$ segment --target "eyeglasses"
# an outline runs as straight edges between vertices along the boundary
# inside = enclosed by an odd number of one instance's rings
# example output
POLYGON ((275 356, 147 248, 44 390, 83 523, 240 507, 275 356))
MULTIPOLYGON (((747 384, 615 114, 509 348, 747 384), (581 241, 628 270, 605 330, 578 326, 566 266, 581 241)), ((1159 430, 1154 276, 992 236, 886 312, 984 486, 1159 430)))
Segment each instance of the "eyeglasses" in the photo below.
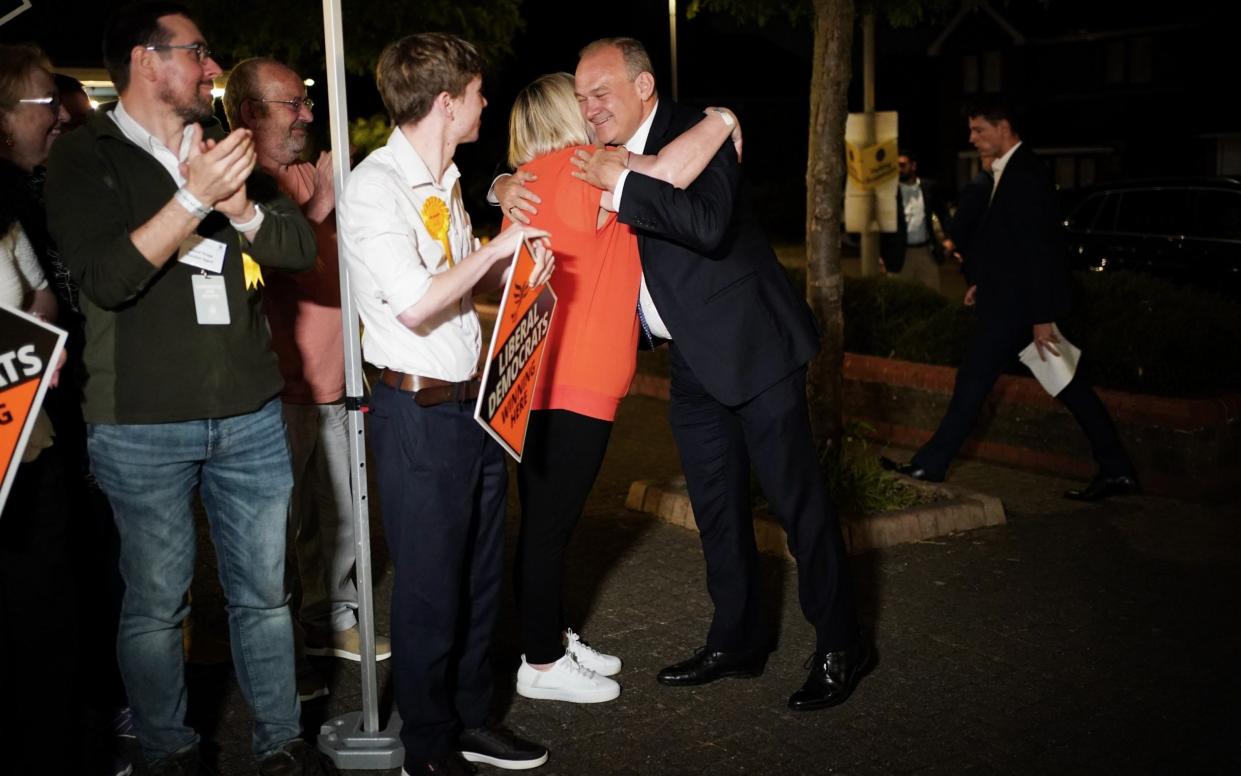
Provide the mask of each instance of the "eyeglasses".
POLYGON ((192 51, 200 63, 213 56, 213 52, 203 43, 194 43, 190 44, 160 44, 148 45, 143 48, 150 51, 177 50, 183 50, 192 51))
POLYGON ((273 99, 251 98, 253 101, 263 103, 277 103, 285 105, 297 112, 302 106, 309 110, 313 110, 315 102, 308 97, 300 99, 280 100, 273 99))
POLYGON ((61 104, 61 97, 58 93, 54 95, 34 98, 22 98, 16 101, 22 104, 33 104, 46 106, 54 113, 59 111, 61 104))

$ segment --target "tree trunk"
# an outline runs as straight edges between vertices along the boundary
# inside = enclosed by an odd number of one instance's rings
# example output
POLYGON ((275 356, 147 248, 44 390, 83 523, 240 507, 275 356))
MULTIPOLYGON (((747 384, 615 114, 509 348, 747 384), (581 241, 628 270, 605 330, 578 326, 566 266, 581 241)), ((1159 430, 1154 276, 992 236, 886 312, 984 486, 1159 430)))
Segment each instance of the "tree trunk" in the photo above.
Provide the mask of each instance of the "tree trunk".
POLYGON ((808 398, 813 430, 820 449, 838 448, 843 429, 843 343, 841 237, 846 169, 843 150, 854 31, 854 0, 814 0, 814 47, 811 78, 806 221, 806 292, 808 302, 823 327, 822 349, 808 367, 808 398))

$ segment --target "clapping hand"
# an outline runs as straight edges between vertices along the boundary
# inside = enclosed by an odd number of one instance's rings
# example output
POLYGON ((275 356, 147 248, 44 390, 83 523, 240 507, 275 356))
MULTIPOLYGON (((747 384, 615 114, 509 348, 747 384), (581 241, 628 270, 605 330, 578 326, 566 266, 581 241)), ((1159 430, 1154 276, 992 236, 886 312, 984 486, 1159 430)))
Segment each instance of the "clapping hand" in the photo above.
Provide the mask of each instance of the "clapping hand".
POLYGON ((201 126, 194 123, 187 160, 179 165, 187 190, 202 203, 223 213, 231 218, 240 215, 246 209, 245 184, 257 161, 251 131, 243 129, 235 130, 219 142, 209 139, 203 142, 201 126))

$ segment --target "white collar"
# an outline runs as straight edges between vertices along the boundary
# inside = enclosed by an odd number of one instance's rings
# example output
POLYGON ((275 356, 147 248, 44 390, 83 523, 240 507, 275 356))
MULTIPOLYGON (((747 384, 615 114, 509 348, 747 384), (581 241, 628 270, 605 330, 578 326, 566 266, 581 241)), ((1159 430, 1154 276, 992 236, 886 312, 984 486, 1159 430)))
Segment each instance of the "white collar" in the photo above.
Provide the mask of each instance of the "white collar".
MULTIPOLYGON (((110 115, 112 119, 127 138, 145 151, 154 155, 162 151, 169 153, 173 152, 129 114, 125 109, 122 101, 118 100, 110 115)), ((193 132, 193 123, 189 123, 183 128, 181 145, 175 155, 181 162, 188 158, 191 139, 193 132)))
POLYGON ((398 126, 394 128, 386 144, 393 154, 397 167, 410 187, 417 188, 428 185, 443 191, 451 191, 461 174, 453 161, 444 172, 442 183, 436 181, 428 166, 398 126))
POLYGON ((622 145, 632 153, 640 154, 644 153, 655 114, 658 108, 658 100, 657 100, 650 113, 634 133, 629 140, 622 145))
POLYGON ((993 161, 991 170, 994 178, 998 180, 1011 157, 1017 148, 1021 146, 1022 142, 1018 141, 1009 151, 999 158, 993 161))

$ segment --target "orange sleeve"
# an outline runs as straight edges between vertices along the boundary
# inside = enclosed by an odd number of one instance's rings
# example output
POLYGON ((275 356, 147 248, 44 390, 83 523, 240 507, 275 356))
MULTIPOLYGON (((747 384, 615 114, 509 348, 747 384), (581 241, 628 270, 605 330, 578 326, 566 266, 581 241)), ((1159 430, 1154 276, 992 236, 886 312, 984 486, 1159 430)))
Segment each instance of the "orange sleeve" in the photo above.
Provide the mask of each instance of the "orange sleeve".
POLYGON ((557 151, 534 160, 522 167, 538 176, 538 180, 528 184, 529 188, 540 196, 544 204, 542 209, 532 220, 533 224, 554 234, 558 228, 591 234, 595 233, 602 191, 572 176, 572 172, 576 169, 570 161, 575 151, 586 146, 576 146, 557 151))

